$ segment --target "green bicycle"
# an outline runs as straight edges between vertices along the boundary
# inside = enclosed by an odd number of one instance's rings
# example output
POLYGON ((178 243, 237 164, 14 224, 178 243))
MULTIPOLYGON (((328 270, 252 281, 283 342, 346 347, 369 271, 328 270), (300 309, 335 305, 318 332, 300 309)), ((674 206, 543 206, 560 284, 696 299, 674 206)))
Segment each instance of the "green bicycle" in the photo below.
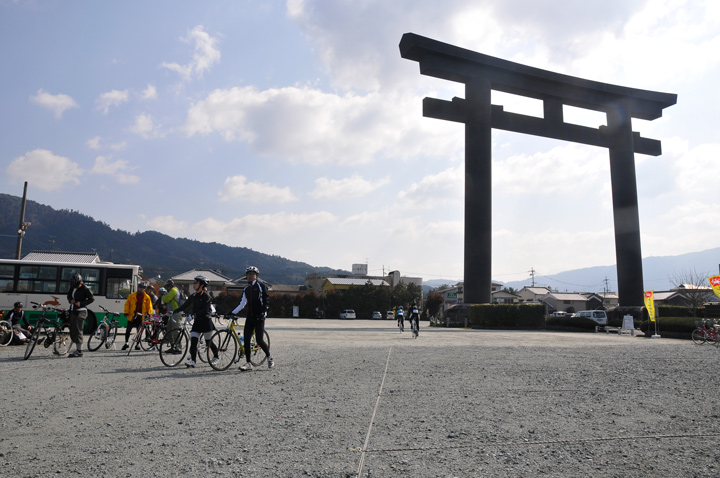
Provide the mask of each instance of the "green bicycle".
MULTIPOLYGON (((245 324, 237 324, 237 316, 227 315, 224 317, 230 320, 229 326, 225 329, 217 330, 213 335, 210 342, 216 345, 218 352, 218 356, 217 360, 213 360, 211 346, 207 346, 207 355, 209 363, 214 370, 220 371, 225 370, 235 363, 239 362, 245 355, 245 346, 247 345, 242 334, 238 334, 236 326, 243 327, 245 324)), ((250 363, 254 366, 261 366, 268 358, 257 343, 254 333, 249 343, 250 351, 250 363)), ((263 335, 268 346, 270 346, 270 339, 266 329, 263 335)))

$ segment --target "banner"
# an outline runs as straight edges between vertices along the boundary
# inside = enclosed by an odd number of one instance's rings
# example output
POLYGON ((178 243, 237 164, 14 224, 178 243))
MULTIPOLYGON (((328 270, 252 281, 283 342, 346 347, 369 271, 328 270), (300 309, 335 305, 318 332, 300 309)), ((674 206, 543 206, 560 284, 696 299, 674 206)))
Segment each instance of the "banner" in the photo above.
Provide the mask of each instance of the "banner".
POLYGON ((654 299, 654 295, 653 291, 645 291, 644 296, 644 302, 650 319, 653 323, 655 320, 655 312, 654 299))
POLYGON ((708 279, 712 287, 714 293, 720 298, 720 275, 715 275, 717 276, 709 277, 708 279))

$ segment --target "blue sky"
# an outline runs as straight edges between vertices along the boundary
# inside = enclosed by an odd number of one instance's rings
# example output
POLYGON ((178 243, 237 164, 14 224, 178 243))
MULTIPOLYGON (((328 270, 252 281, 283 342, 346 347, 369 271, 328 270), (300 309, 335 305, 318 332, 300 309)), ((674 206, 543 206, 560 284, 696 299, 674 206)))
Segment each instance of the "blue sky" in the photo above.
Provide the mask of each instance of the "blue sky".
MULTIPOLYGON (((54 207, 77 210, 124 231, 156 230, 169 235, 244 247, 322 266, 350 269, 352 263, 368 263, 371 273, 393 270, 427 279, 463 277, 463 221, 464 141, 462 125, 422 117, 422 97, 463 97, 461 86, 420 75, 417 63, 400 58, 398 44, 403 33, 411 32, 501 58, 570 75, 631 87, 678 94, 678 103, 653 122, 635 121, 634 129, 663 143, 662 157, 636 156, 643 256, 674 255, 717 247, 720 227, 716 193, 720 170, 718 74, 720 70, 720 7, 717 2, 673 0, 546 1, 520 0, 374 1, 319 0, 190 2, 186 1, 121 2, 0 0, 0 60, 1 192, 21 196, 23 181, 29 181, 28 198, 54 207)), ((608 154, 604 149, 493 131, 493 279, 506 282, 528 278, 531 267, 542 276, 574 268, 615 264, 608 154)), ((538 105, 497 94, 492 102, 520 112, 537 115, 538 105)), ((594 126, 605 123, 602 117, 567 110, 566 120, 594 126)))

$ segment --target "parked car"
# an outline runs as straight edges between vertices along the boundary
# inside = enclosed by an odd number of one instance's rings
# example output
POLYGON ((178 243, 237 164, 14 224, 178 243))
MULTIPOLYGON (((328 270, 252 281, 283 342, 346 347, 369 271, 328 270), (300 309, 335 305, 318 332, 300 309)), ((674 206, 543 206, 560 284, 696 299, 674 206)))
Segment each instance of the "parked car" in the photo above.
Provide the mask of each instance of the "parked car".
POLYGON ((375 311, 373 312, 372 313, 372 319, 375 320, 381 320, 383 317, 380 311, 375 311))
POLYGON ((395 317, 393 311, 387 311, 386 314, 386 319, 389 320, 394 320, 395 317))
POLYGON ((603 310, 589 310, 587 311, 581 311, 576 313, 573 317, 584 317, 594 321, 599 325, 607 325, 608 320, 606 312, 603 310))
POLYGON ((340 315, 340 319, 356 319, 356 314, 354 310, 352 309, 346 309, 341 311, 340 315))

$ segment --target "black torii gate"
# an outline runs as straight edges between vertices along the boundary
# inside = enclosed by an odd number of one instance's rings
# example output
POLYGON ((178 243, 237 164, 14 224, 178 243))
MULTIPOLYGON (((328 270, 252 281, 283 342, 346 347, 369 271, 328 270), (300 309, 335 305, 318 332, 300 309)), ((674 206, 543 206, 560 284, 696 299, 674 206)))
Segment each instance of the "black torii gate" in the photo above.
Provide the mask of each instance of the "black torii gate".
POLYGON ((491 303, 491 207, 492 201, 491 158, 491 132, 493 128, 609 148, 610 159, 619 301, 622 307, 639 308, 643 306, 643 277, 634 152, 658 157, 661 153, 661 141, 645 138, 632 131, 631 117, 652 121, 662 116, 662 110, 676 103, 677 95, 617 86, 560 74, 500 59, 410 33, 405 33, 399 45, 402 58, 419 62, 421 74, 465 84, 465 99, 458 98, 448 101, 425 97, 423 101, 423 116, 465 123, 465 168, 464 303, 491 303), (502 106, 491 105, 491 90, 542 100, 544 113, 543 118, 505 112, 502 106), (593 128, 563 122, 563 104, 606 113, 607 125, 593 128))

